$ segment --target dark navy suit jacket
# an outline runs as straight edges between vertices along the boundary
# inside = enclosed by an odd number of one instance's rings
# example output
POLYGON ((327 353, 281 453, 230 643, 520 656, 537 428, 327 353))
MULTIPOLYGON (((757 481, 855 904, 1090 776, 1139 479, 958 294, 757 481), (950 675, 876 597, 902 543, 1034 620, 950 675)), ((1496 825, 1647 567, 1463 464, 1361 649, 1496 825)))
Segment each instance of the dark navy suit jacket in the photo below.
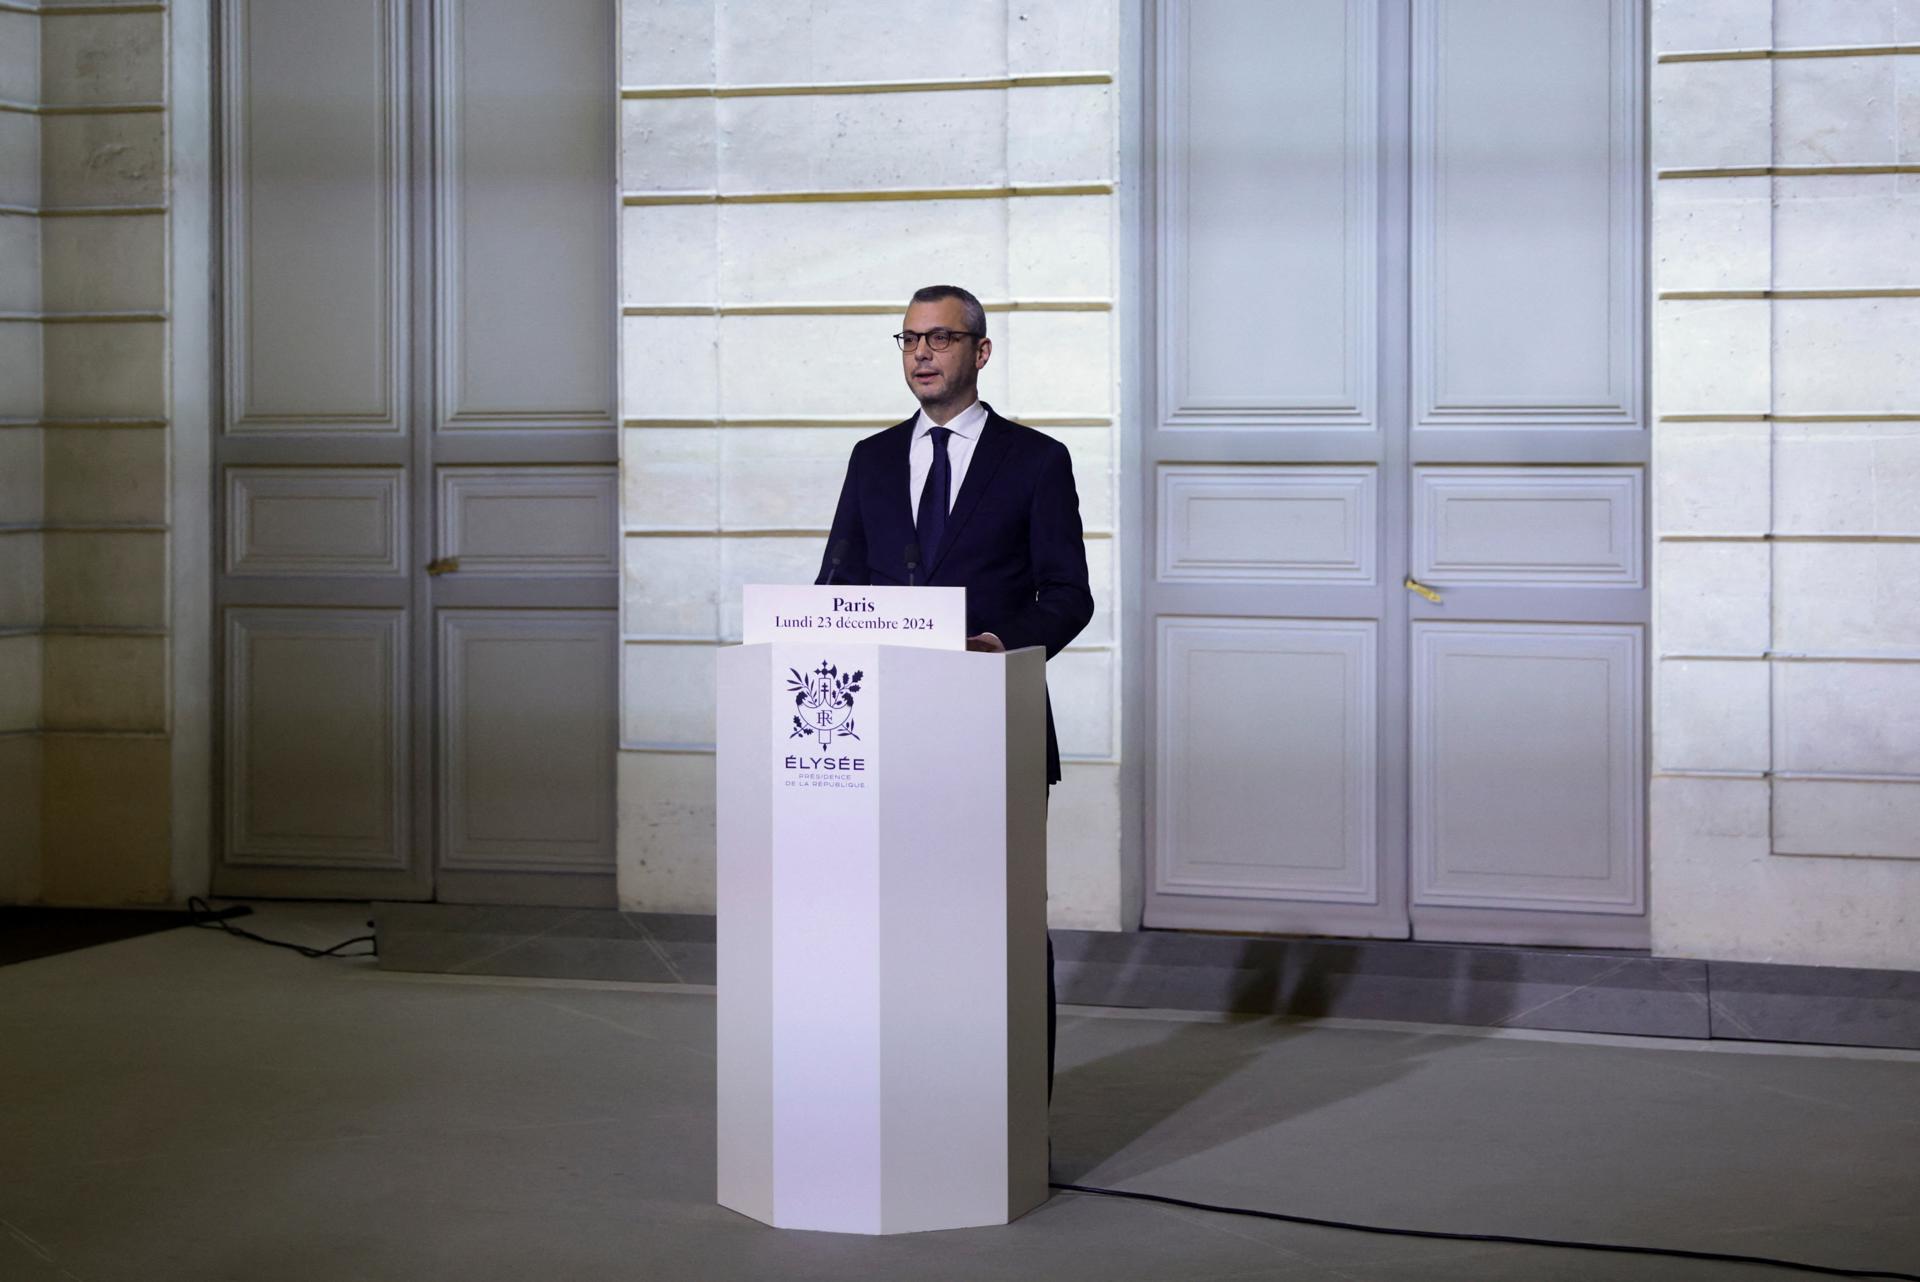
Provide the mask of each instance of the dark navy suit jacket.
MULTIPOLYGON (((1075 638, 1092 618, 1093 606, 1076 490, 1067 448, 1055 439, 999 416, 990 406, 938 549, 920 549, 919 585, 960 586, 966 589, 968 636, 992 631, 1009 650, 1042 645, 1049 659, 1075 638)), ((817 583, 907 584, 907 550, 916 540, 908 457, 917 416, 860 441, 853 449, 817 583), (832 558, 844 539, 845 547, 836 568, 832 558)), ((1047 716, 1047 772, 1050 785, 1062 776, 1050 704, 1047 716)))

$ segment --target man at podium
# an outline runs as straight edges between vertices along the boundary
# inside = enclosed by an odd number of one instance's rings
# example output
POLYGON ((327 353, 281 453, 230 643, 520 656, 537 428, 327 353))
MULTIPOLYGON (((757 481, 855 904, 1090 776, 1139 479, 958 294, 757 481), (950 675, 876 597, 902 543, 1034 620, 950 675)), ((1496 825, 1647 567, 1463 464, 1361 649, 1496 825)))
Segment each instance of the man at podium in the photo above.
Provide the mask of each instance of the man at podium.
MULTIPOLYGON (((1049 660, 1084 629, 1094 613, 1078 501, 1068 449, 1049 436, 999 416, 977 396, 978 375, 992 355, 984 308, 973 294, 954 285, 933 285, 914 292, 898 335, 905 380, 921 407, 915 415, 854 445, 817 583, 959 586, 966 589, 968 648, 994 652, 1042 645, 1049 660)), ((1049 787, 1062 777, 1050 703, 1046 720, 1046 768, 1049 787)), ((1049 944, 1049 1081, 1053 1058, 1051 949, 1049 944)))

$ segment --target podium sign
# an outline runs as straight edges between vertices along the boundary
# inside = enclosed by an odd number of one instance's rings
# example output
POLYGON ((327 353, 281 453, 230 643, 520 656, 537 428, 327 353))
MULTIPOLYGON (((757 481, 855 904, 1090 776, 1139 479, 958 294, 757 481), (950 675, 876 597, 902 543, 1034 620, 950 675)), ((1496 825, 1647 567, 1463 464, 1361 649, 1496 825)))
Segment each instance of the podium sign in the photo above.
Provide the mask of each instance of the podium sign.
POLYGON ((957 650, 965 648, 965 589, 957 587, 747 585, 743 593, 743 637, 745 644, 791 641, 817 645, 853 642, 957 650))
POLYGON ((779 1227, 882 1233, 1004 1223, 1045 1199, 1045 911, 1044 652, 966 653, 962 589, 748 588, 745 635, 771 639, 721 651, 718 698, 718 1191, 720 1203, 779 1227), (842 629, 840 617, 894 620, 898 628, 842 629))

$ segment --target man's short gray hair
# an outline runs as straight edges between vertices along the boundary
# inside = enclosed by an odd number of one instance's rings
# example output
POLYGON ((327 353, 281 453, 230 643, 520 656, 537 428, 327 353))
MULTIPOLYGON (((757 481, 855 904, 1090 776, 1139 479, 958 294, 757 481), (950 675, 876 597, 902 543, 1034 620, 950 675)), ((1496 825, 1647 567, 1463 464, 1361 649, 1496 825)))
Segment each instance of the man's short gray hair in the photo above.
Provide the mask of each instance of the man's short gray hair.
POLYGON ((961 303, 965 327, 980 338, 987 336, 986 312, 984 308, 975 295, 963 288, 951 285, 932 285, 915 290, 909 304, 932 303, 954 298, 961 303))

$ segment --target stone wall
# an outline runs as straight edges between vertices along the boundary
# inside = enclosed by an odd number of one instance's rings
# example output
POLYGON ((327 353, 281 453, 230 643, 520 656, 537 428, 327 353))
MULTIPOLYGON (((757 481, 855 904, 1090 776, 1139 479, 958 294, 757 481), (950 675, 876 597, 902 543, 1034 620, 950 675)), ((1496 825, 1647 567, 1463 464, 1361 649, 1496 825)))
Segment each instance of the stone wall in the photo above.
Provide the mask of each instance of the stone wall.
POLYGON ((1920 968, 1920 529, 1920 53, 1920 6, 1903 0, 1656 0, 1652 26, 1655 312, 1655 683, 1651 874, 1655 952, 1667 956, 1920 968))
POLYGON ((28 821, 0 825, 0 896, 63 903, 159 902, 171 898, 169 694, 169 498, 168 427, 166 11, 162 4, 50 4, 0 8, 0 206, 0 310, 0 397, 0 719, 0 810, 28 821))
POLYGON ((851 444, 914 410, 890 336, 914 287, 960 283, 987 303, 994 350, 981 392, 998 410, 1056 435, 1073 450, 1098 609, 1094 626, 1049 668, 1066 767, 1051 810, 1051 915, 1055 925, 1120 928, 1121 916, 1116 537, 1115 86, 1118 35, 1114 0, 958 0, 936 11, 866 0, 771 5, 740 0, 624 0, 621 245, 624 588, 619 883, 627 908, 713 910, 712 686, 716 646, 738 639, 741 585, 812 579, 851 444))

